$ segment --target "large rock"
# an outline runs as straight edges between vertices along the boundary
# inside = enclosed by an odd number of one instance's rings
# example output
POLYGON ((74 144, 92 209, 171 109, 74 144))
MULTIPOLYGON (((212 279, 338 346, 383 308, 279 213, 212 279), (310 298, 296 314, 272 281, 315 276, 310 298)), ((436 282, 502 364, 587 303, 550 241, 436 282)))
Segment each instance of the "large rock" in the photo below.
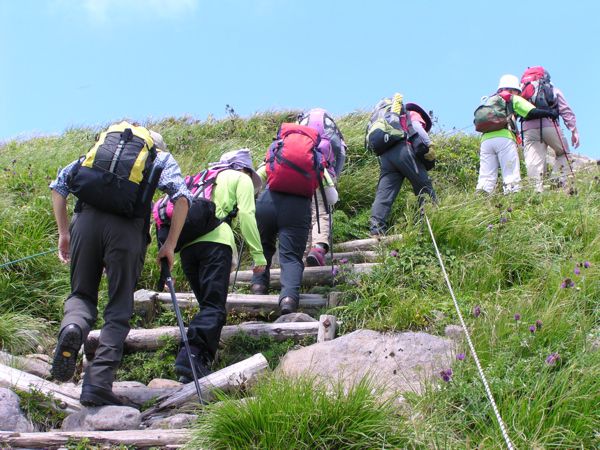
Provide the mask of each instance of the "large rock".
POLYGON ((158 418, 150 420, 147 424, 149 429, 177 429, 188 428, 192 426, 197 420, 198 416, 194 414, 179 413, 171 416, 158 418))
POLYGON ((295 312, 297 313, 291 313, 283 315, 277 318, 273 323, 281 323, 302 322, 317 322, 317 320, 309 315, 305 313, 301 313, 295 312))
POLYGON ((64 420, 61 429, 64 431, 101 431, 124 430, 130 430, 139 429, 141 422, 141 413, 136 409, 124 406, 105 406, 103 407, 96 407, 86 408, 70 415, 64 420))
POLYGON ((336 382, 341 379, 347 389, 368 374, 376 386, 384 388, 386 397, 393 396, 405 391, 420 392, 424 381, 432 375, 437 375, 441 370, 450 367, 455 344, 451 340, 419 332, 390 333, 386 334, 368 330, 359 330, 333 340, 319 343, 289 352, 282 360, 278 369, 286 375, 295 376, 302 374, 307 374, 327 382, 336 382))
POLYGON ((7 388, 0 388, 0 430, 4 431, 27 432, 34 432, 34 427, 25 416, 21 410, 19 404, 19 396, 7 388))

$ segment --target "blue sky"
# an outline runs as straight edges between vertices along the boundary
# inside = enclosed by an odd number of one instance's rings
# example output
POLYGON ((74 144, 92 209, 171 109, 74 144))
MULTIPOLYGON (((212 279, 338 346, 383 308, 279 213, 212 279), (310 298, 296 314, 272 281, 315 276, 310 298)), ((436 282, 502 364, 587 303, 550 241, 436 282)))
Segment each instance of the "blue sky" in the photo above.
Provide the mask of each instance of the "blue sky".
POLYGON ((520 75, 527 66, 544 65, 576 113, 582 144, 578 152, 600 159, 600 140, 595 121, 600 118, 600 35, 598 28, 600 1, 435 1, 241 0, 0 0, 0 141, 20 136, 59 133, 72 126, 101 126, 126 116, 139 120, 188 115, 204 121, 209 115, 224 118, 226 103, 242 116, 270 110, 323 106, 336 115, 371 108, 381 97, 400 90, 406 98, 434 111, 443 130, 469 127, 480 97, 495 91, 499 77, 506 72, 520 75))

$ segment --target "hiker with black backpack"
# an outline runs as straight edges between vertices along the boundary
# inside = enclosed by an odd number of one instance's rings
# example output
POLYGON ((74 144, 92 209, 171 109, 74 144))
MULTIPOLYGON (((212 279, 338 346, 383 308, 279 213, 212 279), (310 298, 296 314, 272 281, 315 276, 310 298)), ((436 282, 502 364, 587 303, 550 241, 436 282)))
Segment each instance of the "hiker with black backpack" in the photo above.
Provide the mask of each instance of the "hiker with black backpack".
MULTIPOLYGON (((298 116, 298 123, 315 129, 319 134, 320 141, 318 147, 327 164, 327 170, 333 182, 336 186, 345 162, 347 147, 342 134, 334 120, 324 108, 314 108, 298 116)), ((310 249, 306 259, 307 266, 325 266, 325 256, 330 249, 330 244, 332 240, 330 224, 332 218, 326 209, 326 201, 318 189, 312 203, 312 227, 310 249)), ((330 202, 329 207, 334 206, 330 202)))
POLYGON ((561 91, 552 84, 549 73, 541 66, 527 68, 521 79, 522 96, 527 99, 538 108, 549 109, 554 112, 553 117, 537 118, 525 118, 522 122, 522 130, 524 145, 524 157, 527 170, 527 176, 534 181, 536 192, 543 192, 543 179, 546 175, 547 168, 546 159, 548 147, 552 149, 556 157, 553 173, 557 174, 561 185, 566 186, 567 175, 573 171, 568 158, 569 146, 565 137, 560 127, 558 117, 562 117, 566 126, 571 132, 571 143, 575 149, 579 146, 579 136, 576 125, 576 117, 561 91))
POLYGON ((419 207, 425 200, 425 195, 429 195, 432 201, 436 202, 436 195, 430 178, 427 172, 435 166, 435 156, 428 133, 432 126, 431 117, 416 103, 404 103, 402 95, 397 93, 391 98, 384 98, 375 107, 371 114, 366 130, 365 147, 379 157, 380 172, 375 199, 371 209, 370 226, 370 234, 375 237, 385 234, 388 228, 387 219, 405 178, 412 184, 414 194, 418 197, 419 207))
POLYGON ((264 165, 259 169, 259 173, 266 179, 266 187, 258 198, 256 206, 256 216, 267 263, 265 272, 253 274, 251 290, 254 294, 263 295, 268 293, 270 282, 270 269, 278 238, 279 260, 281 269, 279 303, 281 314, 296 312, 299 302, 299 293, 304 269, 303 256, 311 224, 311 201, 317 189, 325 199, 325 210, 318 212, 323 215, 328 214, 329 208, 337 199, 337 192, 326 168, 326 162, 318 147, 320 138, 318 132, 311 127, 289 123, 283 123, 280 128, 276 138, 267 151, 264 165))
POLYGON ((492 193, 496 188, 499 166, 502 173, 504 194, 520 191, 521 176, 517 143, 519 139, 515 115, 526 120, 547 117, 556 117, 554 111, 537 108, 532 104, 520 96, 521 88, 518 77, 510 74, 501 76, 496 93, 482 98, 482 104, 474 111, 474 123, 476 131, 483 133, 481 137, 479 178, 476 187, 476 191, 488 194, 492 193))
MULTIPOLYGON (((209 164, 208 169, 186 179, 193 196, 193 202, 182 232, 183 240, 179 243, 182 268, 199 305, 199 311, 189 323, 187 334, 191 355, 189 355, 185 345, 181 345, 175 362, 175 370, 181 382, 187 383, 193 380, 192 362, 199 378, 208 375, 217 351, 221 333, 227 317, 226 305, 233 254, 236 244, 232 227, 235 216, 254 263, 254 273, 258 274, 264 272, 266 261, 264 257, 255 215, 255 195, 261 189, 262 181, 254 169, 249 149, 245 148, 224 153, 218 162, 209 164), (207 211, 210 217, 204 220, 204 224, 192 223, 194 217, 198 218, 207 211)), ((165 216, 161 216, 161 211, 170 209, 168 205, 163 209, 164 199, 157 202, 153 212, 160 233, 165 216)))
POLYGON ((158 254, 158 260, 166 259, 170 269, 173 264, 175 247, 188 210, 191 197, 176 161, 167 150, 162 136, 154 131, 124 121, 109 127, 86 155, 65 167, 51 184, 53 209, 58 228, 58 257, 64 263, 71 262, 71 292, 64 304, 64 312, 52 365, 51 376, 60 381, 67 381, 74 375, 78 353, 97 319, 98 292, 102 274, 105 269, 108 281, 108 303, 104 310, 104 321, 99 338, 98 346, 85 372, 80 399, 83 406, 119 405, 124 402, 111 391, 114 378, 122 357, 124 341, 130 329, 129 321, 133 313, 133 293, 142 269, 150 237, 149 232, 151 201, 156 188, 168 193, 175 202, 171 230, 158 254), (68 223, 67 198, 70 193, 78 198, 71 223, 68 223))

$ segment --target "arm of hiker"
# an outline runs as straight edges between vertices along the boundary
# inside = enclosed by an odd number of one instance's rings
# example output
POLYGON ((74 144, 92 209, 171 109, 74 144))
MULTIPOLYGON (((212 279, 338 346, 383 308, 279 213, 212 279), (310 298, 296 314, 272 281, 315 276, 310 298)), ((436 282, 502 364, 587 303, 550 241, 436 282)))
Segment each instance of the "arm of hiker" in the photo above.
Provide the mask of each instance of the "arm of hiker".
POLYGON ((529 111, 525 117, 525 121, 526 120, 545 118, 549 118, 553 120, 558 119, 558 113, 554 110, 547 110, 539 108, 534 108, 529 111))
POLYGON ((414 120, 413 119, 412 124, 414 129, 420 137, 425 144, 429 147, 431 144, 431 139, 428 134, 423 127, 420 121, 414 120))
POLYGON ((259 233, 256 221, 255 212, 254 189, 250 176, 241 176, 238 181, 236 189, 236 195, 238 211, 238 217, 240 229, 243 236, 248 245, 253 260, 256 267, 266 266, 266 260, 264 256, 259 233))
POLYGON ((572 145, 574 148, 578 148, 580 144, 579 139, 579 135, 576 127, 572 130, 571 141, 572 145))
POLYGON ((564 122, 566 127, 572 132, 571 139, 572 146, 575 148, 579 147, 579 136, 576 124, 576 117, 570 106, 567 102, 564 96, 560 90, 554 87, 554 91, 557 101, 559 114, 562 118, 564 122))
POLYGON ((52 202, 54 214, 57 225, 59 235, 58 242, 58 255, 60 262, 67 264, 70 260, 70 240, 69 223, 67 209, 67 198, 53 189, 52 192, 52 202))
POLYGON ((169 269, 172 269, 174 261, 174 250, 181 231, 185 222, 185 221, 189 207, 188 199, 184 196, 180 196, 174 204, 173 214, 171 219, 171 223, 167 239, 160 249, 157 256, 157 261, 159 265, 162 258, 166 258, 169 263, 169 269))

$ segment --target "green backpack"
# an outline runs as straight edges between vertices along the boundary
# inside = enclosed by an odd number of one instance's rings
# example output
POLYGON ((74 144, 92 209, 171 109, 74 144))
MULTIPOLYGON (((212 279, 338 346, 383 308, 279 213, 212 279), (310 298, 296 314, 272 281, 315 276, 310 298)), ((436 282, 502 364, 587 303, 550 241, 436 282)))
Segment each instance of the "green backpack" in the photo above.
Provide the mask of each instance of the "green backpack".
POLYGON ((502 129, 508 129, 513 126, 514 121, 513 116, 512 97, 508 97, 507 101, 501 94, 495 94, 488 97, 482 97, 482 103, 474 112, 474 123, 476 131, 484 133, 501 130, 502 129))
POLYGON ((406 139, 406 131, 401 127, 400 118, 401 113, 404 114, 404 105, 400 115, 392 112, 392 100, 388 98, 383 98, 375 107, 371 115, 366 129, 365 142, 365 147, 378 156, 380 156, 399 142, 406 139))

